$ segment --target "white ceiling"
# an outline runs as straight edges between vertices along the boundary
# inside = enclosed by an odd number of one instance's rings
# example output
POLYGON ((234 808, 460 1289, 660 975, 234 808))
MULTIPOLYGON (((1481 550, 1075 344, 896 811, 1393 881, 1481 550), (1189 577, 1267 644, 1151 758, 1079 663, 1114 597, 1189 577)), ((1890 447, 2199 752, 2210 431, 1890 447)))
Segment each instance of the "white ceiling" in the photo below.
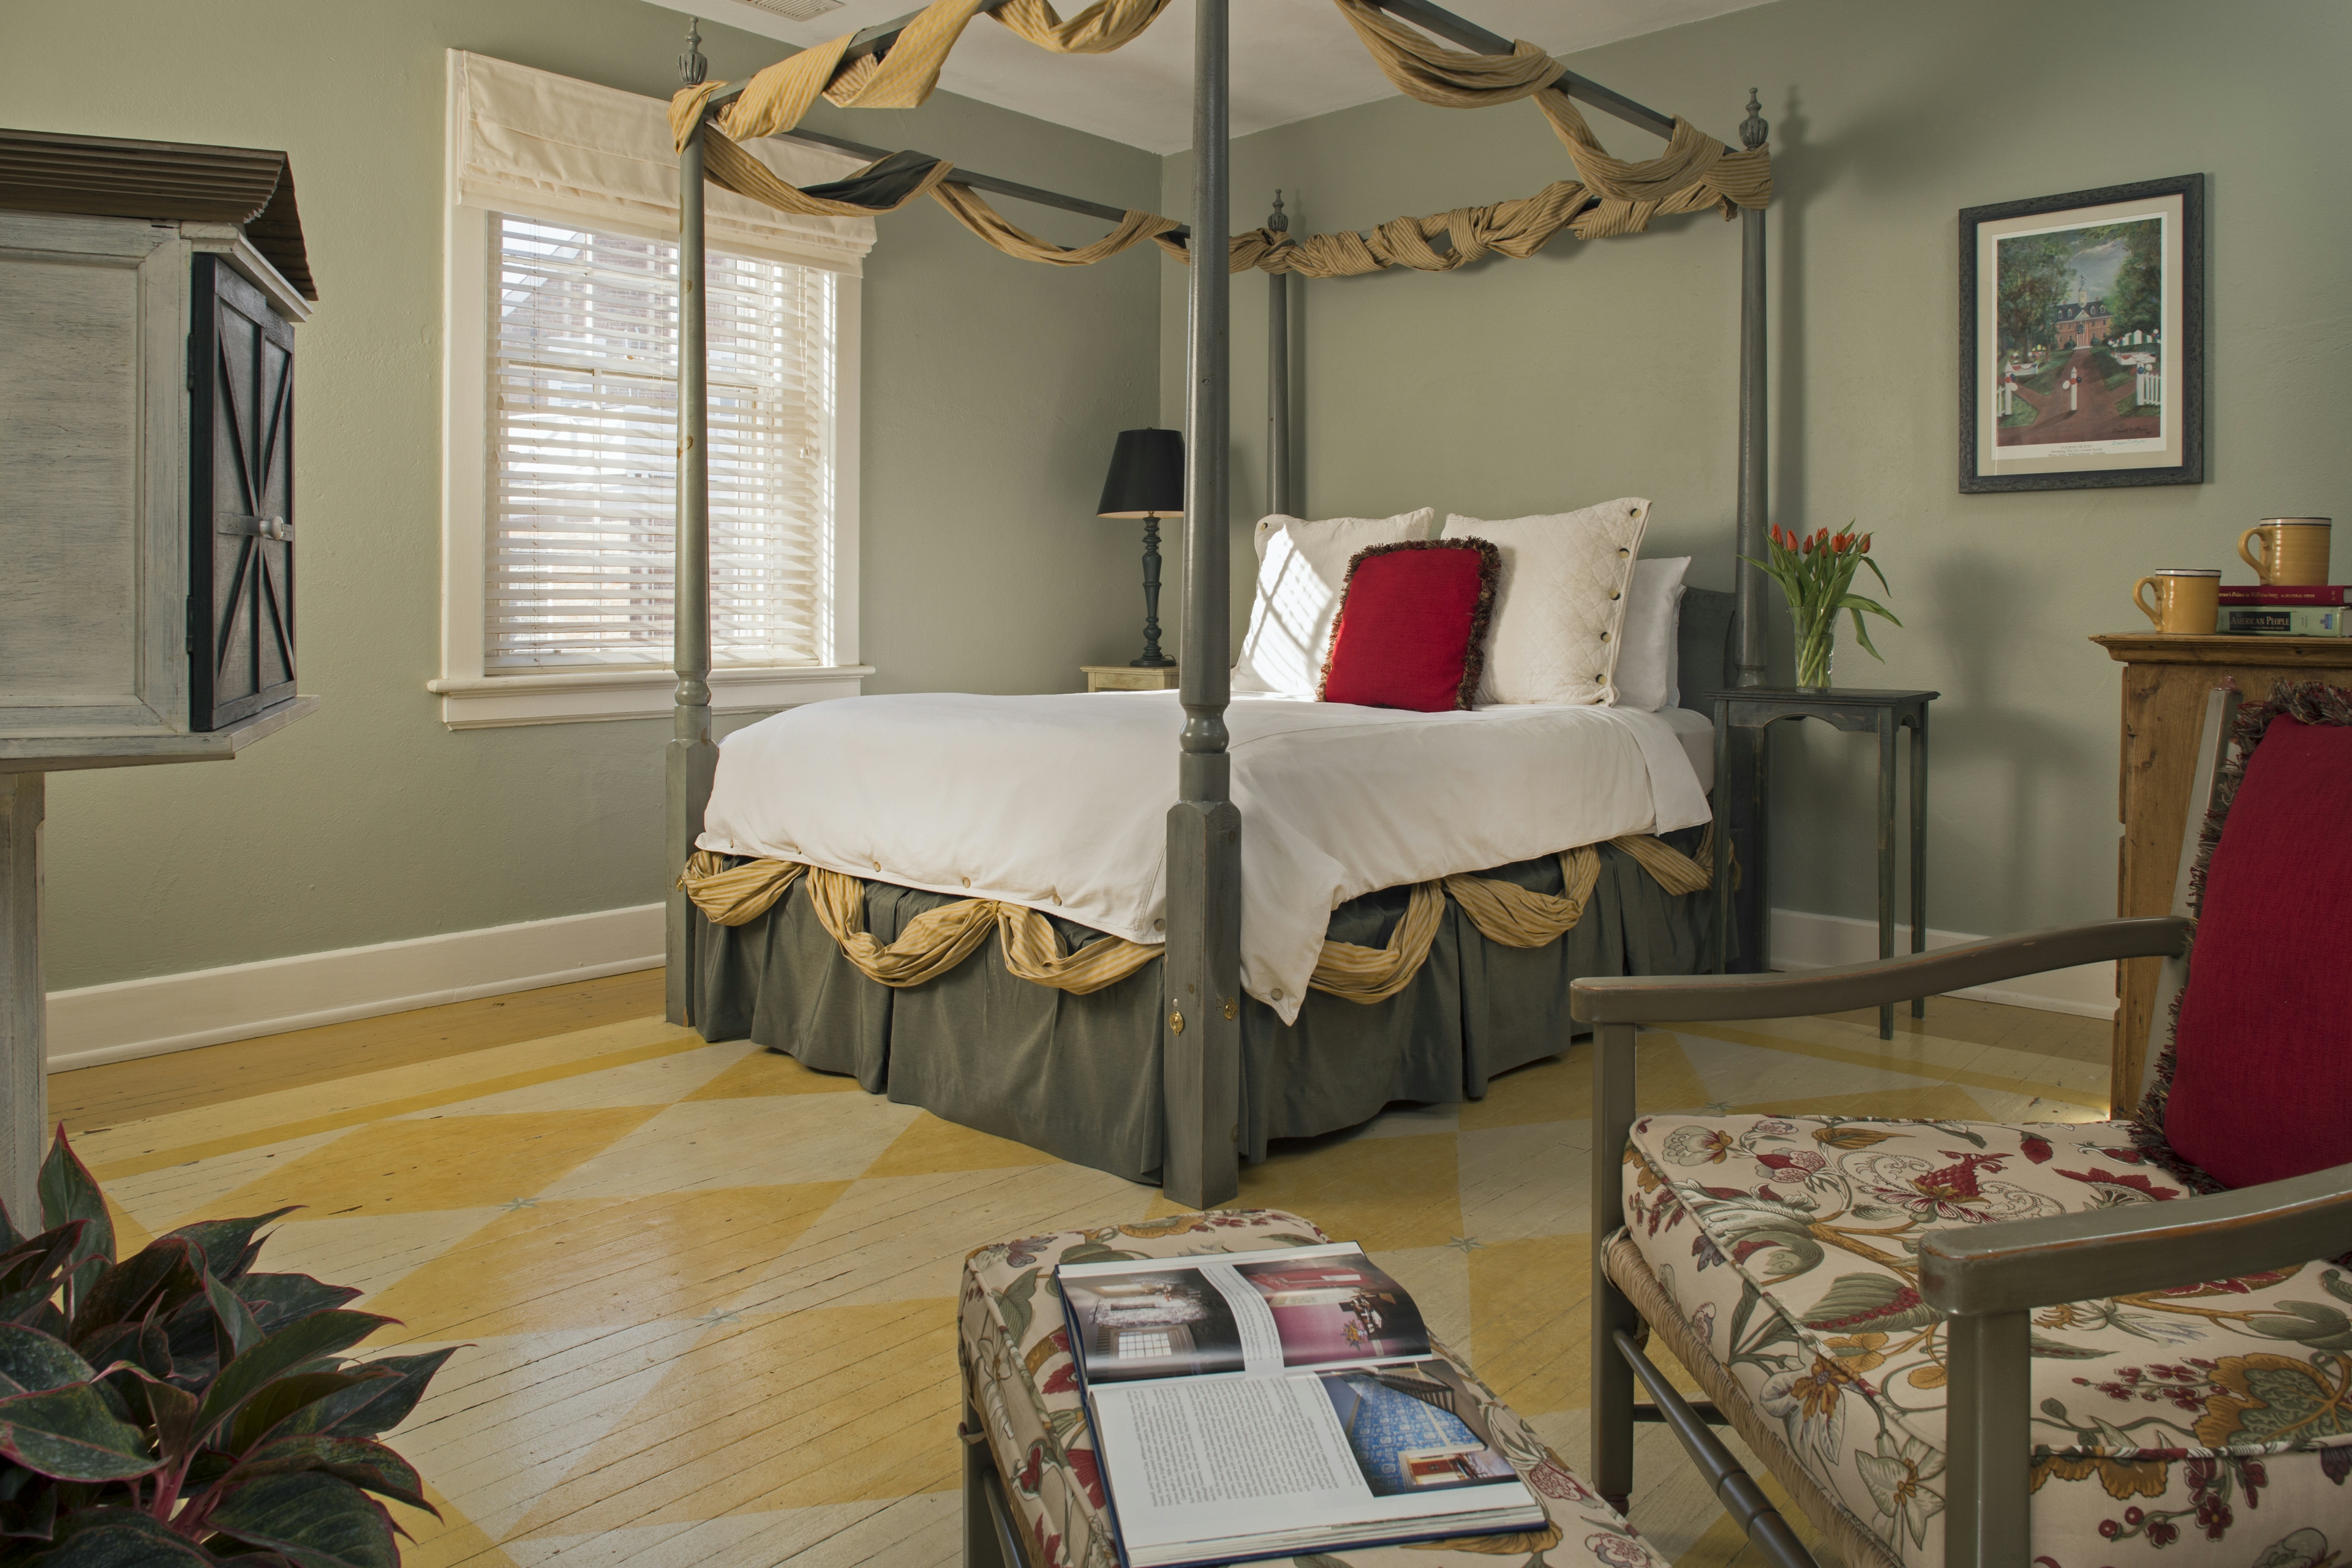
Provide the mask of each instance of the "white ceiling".
MULTIPOLYGON (((1173 0, 1167 13, 1145 34, 1110 56, 1068 57, 1047 54, 982 16, 972 23, 941 71, 942 89, 1159 153, 1182 151, 1191 142, 1192 0, 1173 0)), ((1329 0, 1244 0, 1233 7, 1231 130, 1238 137, 1395 94, 1329 0)), ((1491 31, 1532 41, 1559 56, 1760 4, 1765 0, 1453 0, 1448 8, 1491 31)), ((648 0, 652 3, 806 47, 908 13, 913 0, 853 0, 811 22, 794 22, 742 0, 648 0)))

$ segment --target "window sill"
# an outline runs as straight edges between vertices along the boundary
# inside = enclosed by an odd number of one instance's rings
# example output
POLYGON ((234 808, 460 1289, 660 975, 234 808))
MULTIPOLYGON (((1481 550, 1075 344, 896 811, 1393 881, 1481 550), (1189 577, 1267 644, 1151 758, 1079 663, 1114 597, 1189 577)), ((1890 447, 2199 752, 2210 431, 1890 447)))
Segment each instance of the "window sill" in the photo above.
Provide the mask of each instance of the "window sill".
MULTIPOLYGON (((425 686, 442 700, 442 721, 452 730, 644 719, 670 713, 677 678, 667 668, 618 668, 509 676, 436 679, 425 686)), ((718 712, 763 711, 861 694, 863 678, 875 672, 872 666, 725 668, 711 672, 712 709, 718 712)))

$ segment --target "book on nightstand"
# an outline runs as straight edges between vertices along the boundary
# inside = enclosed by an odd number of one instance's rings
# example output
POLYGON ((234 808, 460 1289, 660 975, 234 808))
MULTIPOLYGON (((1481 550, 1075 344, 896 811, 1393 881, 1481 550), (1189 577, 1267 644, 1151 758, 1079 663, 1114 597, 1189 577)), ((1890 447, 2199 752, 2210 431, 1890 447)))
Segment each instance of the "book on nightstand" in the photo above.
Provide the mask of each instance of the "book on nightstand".
POLYGON ((1544 1509, 1494 1444, 1481 1401, 1433 1348, 1411 1295, 1349 1243, 1240 1253, 1060 1265, 1055 1274, 1125 1568, 1177 1568, 1545 1527, 1544 1509))
POLYGON ((2315 605, 2277 605, 2252 606, 2225 605, 2220 609, 2217 630, 2222 634, 2266 636, 2344 637, 2352 622, 2352 608, 2315 605))
POLYGON ((2225 584, 2219 588, 2219 604, 2225 609, 2234 606, 2333 606, 2352 605, 2352 585, 2297 584, 2225 584))

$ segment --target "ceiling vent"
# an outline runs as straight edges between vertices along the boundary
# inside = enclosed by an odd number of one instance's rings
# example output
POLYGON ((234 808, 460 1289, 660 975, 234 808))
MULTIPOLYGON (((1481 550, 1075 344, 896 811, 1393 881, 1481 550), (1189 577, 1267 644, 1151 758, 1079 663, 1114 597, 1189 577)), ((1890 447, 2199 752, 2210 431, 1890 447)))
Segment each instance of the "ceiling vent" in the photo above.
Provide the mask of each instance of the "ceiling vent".
POLYGON ((744 0, 748 4, 766 12, 795 21, 810 21, 841 7, 845 0, 744 0))

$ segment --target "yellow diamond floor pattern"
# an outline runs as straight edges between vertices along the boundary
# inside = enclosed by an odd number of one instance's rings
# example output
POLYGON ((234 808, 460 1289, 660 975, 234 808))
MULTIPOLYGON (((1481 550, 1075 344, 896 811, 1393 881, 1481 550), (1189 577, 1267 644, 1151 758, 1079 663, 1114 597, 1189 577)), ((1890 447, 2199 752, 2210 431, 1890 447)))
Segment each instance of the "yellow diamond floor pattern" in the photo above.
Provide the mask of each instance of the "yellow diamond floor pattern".
MULTIPOLYGON (((992 1238, 1176 1212, 1156 1192, 895 1104, 740 1042, 708 1047, 653 1018, 599 1026, 92 1130, 78 1145, 108 1184, 126 1244, 189 1220, 299 1205, 264 1252, 265 1264, 363 1287, 363 1307, 401 1319, 375 1345, 464 1345, 394 1441, 423 1471, 444 1520, 409 1515, 415 1568, 538 1568, 539 1564, 946 1564, 959 1560, 952 1302, 963 1253, 992 1238)), ((1397 1108, 1363 1129, 1285 1145, 1244 1173, 1241 1205, 1291 1208, 1371 1250, 1415 1292, 1431 1321, 1574 1464, 1582 1457, 1590 1257, 1588 1048, 1498 1078, 1486 1099, 1457 1107, 1397 1108)), ((1935 1017, 1885 1045, 1861 1021, 1811 1018, 1645 1034, 1640 1044, 1642 1108, 1809 1109, 1911 1117, 2086 1120, 2101 1114, 2105 1062, 2085 1047, 2105 1026, 2062 1020, 1996 1028, 2004 1009, 1938 998, 1934 1013, 1969 1025, 1939 1036, 1935 1017)), ((1656 1428, 1644 1428, 1634 1516, 1677 1563, 1744 1563, 1743 1542, 1656 1428)))

